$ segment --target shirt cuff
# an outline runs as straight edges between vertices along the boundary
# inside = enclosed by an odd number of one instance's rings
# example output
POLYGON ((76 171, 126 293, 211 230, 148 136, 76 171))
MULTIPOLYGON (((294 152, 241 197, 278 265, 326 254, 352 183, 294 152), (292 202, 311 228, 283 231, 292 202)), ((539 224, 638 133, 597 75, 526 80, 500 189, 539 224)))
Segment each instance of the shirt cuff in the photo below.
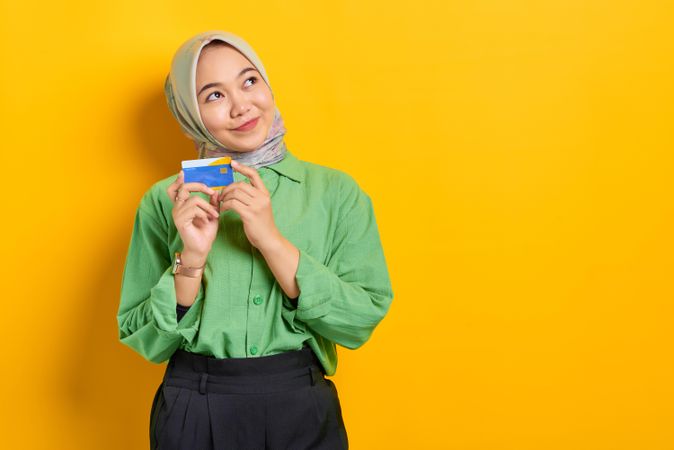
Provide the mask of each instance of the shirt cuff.
POLYGON ((187 341, 191 342, 196 334, 200 323, 201 309, 204 296, 203 284, 200 283, 199 290, 194 302, 178 323, 177 302, 175 288, 175 279, 172 273, 172 268, 170 265, 164 272, 157 283, 151 290, 151 309, 156 323, 157 329, 164 333, 173 334, 177 333, 182 335, 187 341))
POLYGON ((184 316, 189 310, 191 306, 185 306, 178 304, 177 303, 176 310, 177 316, 177 320, 179 323, 184 316))
MULTIPOLYGON (((297 312, 296 317, 301 320, 308 320, 317 318, 326 315, 330 311, 332 295, 332 287, 336 280, 337 275, 315 258, 300 248, 298 268, 295 276, 300 292, 297 302, 297 312)), ((283 302, 291 308, 295 306, 286 297, 283 302)))

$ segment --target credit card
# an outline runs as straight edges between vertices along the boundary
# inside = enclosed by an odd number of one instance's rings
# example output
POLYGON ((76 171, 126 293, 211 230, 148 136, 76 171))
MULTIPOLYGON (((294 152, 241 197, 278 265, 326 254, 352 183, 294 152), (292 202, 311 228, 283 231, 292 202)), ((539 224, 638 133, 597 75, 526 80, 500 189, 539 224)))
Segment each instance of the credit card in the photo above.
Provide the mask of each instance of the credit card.
POLYGON ((200 182, 215 190, 221 189, 233 182, 233 175, 230 157, 216 157, 214 158, 207 158, 192 160, 186 160, 181 162, 184 175, 184 182, 200 182))

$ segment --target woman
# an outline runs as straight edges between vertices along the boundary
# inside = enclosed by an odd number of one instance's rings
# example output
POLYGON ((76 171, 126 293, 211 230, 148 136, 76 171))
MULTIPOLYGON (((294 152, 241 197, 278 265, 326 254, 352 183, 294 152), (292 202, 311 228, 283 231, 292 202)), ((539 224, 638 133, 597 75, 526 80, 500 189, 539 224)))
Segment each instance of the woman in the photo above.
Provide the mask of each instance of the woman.
POLYGON ((164 87, 169 107, 185 134, 193 140, 200 158, 231 156, 235 182, 217 191, 201 183, 185 183, 183 171, 153 184, 139 202, 123 275, 118 320, 120 341, 154 363, 168 362, 163 380, 154 397, 150 420, 151 448, 172 449, 348 449, 348 441, 335 384, 327 377, 335 374, 337 363, 337 344, 354 350, 366 342, 389 308, 393 294, 370 198, 347 173, 298 159, 284 146, 285 129, 263 65, 251 47, 239 37, 223 31, 209 31, 190 38, 176 52, 164 87))

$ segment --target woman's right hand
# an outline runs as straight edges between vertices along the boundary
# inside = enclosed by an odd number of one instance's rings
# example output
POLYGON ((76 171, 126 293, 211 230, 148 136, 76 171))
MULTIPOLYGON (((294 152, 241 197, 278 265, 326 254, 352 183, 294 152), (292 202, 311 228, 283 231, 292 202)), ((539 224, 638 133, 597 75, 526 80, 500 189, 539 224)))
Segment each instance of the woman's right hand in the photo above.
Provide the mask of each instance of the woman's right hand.
POLYGON ((219 223, 220 207, 216 191, 199 182, 184 183, 184 174, 182 169, 175 181, 169 185, 166 191, 173 204, 172 216, 176 227, 183 241, 183 253, 188 252, 206 258, 216 236, 219 223), (190 195, 190 192, 202 192, 210 196, 210 202, 196 195, 190 195))

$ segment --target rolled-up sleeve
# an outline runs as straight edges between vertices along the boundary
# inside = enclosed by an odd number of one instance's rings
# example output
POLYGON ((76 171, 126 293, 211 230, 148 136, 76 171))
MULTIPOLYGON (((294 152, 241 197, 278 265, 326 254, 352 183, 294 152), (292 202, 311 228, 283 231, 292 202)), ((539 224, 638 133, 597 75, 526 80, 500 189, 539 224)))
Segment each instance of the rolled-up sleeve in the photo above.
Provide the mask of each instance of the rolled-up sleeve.
POLYGON ((296 304, 284 297, 284 304, 289 308, 294 308, 294 319, 305 323, 320 335, 342 346, 352 349, 357 348, 365 343, 389 310, 393 297, 393 293, 386 262, 370 197, 354 181, 346 186, 347 193, 343 195, 332 248, 326 264, 301 248, 296 278, 300 293, 296 304))
POLYGON ((174 276, 171 272, 172 261, 167 242, 167 227, 150 212, 144 209, 142 200, 135 214, 135 220, 122 277, 121 294, 117 317, 120 341, 140 354, 149 361, 159 363, 167 360, 180 345, 184 341, 192 342, 197 333, 200 321, 204 294, 203 285, 200 286, 195 302, 178 322, 174 276))

